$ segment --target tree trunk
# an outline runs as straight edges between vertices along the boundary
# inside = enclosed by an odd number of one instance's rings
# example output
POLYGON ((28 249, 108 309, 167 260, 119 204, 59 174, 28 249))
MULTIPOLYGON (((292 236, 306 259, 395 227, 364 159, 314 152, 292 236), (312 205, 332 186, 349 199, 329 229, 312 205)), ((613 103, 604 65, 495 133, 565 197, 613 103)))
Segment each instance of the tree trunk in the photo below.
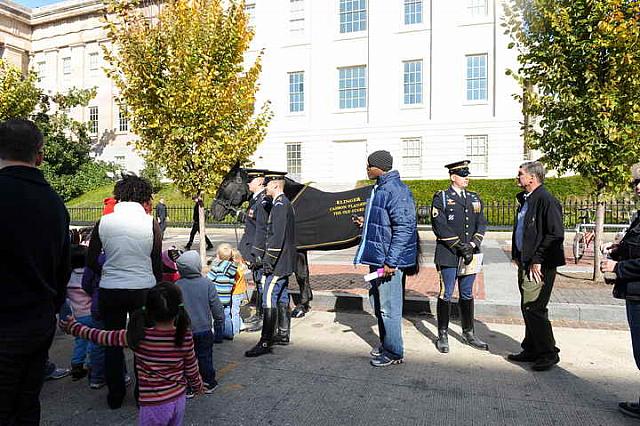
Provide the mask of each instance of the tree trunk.
POLYGON ((198 205, 199 217, 199 231, 200 235, 199 242, 199 250, 201 258, 201 264, 203 268, 206 268, 206 229, 204 203, 204 197, 202 194, 198 205))
POLYGON ((603 242, 604 221, 605 215, 605 205, 600 195, 597 198, 596 212, 595 233, 595 237, 593 245, 594 253, 594 258, 593 281, 603 282, 604 278, 603 274, 600 270, 600 262, 601 258, 600 247, 603 242))

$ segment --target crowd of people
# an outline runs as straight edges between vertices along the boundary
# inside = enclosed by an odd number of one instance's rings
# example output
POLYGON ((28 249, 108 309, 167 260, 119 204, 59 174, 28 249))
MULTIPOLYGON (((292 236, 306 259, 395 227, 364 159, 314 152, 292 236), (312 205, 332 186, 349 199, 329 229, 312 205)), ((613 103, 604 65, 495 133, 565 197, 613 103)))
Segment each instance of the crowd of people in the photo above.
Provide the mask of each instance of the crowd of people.
MULTIPOLYGON (((275 345, 287 346, 291 341, 291 316, 288 283, 296 268, 295 210, 285 193, 285 174, 249 168, 251 198, 245 220, 245 231, 237 250, 228 244, 220 244, 205 276, 199 252, 189 250, 199 226, 198 205, 202 200, 195 197, 194 224, 185 252, 174 247, 163 251, 162 242, 168 216, 162 199, 152 217, 152 187, 147 180, 131 175, 118 180, 101 218, 86 237, 69 231, 69 216, 59 196, 52 190, 38 167, 42 163, 44 142, 40 132, 30 120, 14 119, 0 122, 0 232, 7 242, 0 247, 0 273, 7 283, 5 296, 0 301, 0 424, 38 424, 40 417, 39 392, 50 367, 48 355, 57 324, 75 338, 70 373, 75 381, 88 376, 90 389, 108 388, 107 405, 114 410, 122 406, 129 383, 133 385, 141 425, 182 425, 187 398, 212 393, 218 386, 213 356, 214 344, 233 339, 242 330, 261 332, 258 342, 244 353, 249 358, 271 353, 275 345), (247 296, 247 274, 254 280, 256 291, 256 314, 243 321, 239 311, 247 296), (122 348, 128 348, 134 352, 134 371, 128 373, 122 348), (29 221, 27 229, 14 225, 29 221)), ((354 225, 362 229, 354 263, 368 266, 375 277, 370 281, 369 298, 378 323, 379 344, 371 349, 371 365, 380 368, 404 363, 402 327, 403 293, 406 276, 418 273, 422 254, 413 196, 394 168, 391 153, 381 150, 368 155, 366 169, 369 179, 375 180, 362 216, 353 215, 354 225)), ((545 169, 539 161, 521 164, 517 179, 522 190, 513 233, 512 258, 517 270, 525 332, 521 352, 507 356, 513 362, 531 363, 533 372, 548 370, 560 361, 547 309, 558 266, 564 265, 562 206, 544 187, 545 169)), ((454 291, 457 283, 462 330, 461 341, 478 350, 488 350, 488 345, 474 332, 474 281, 481 264, 481 249, 487 227, 483 203, 478 193, 469 191, 469 160, 447 164, 451 187, 434 195, 431 216, 436 245, 434 262, 441 281, 436 308, 438 335, 434 345, 440 353, 449 353, 448 330, 454 291)), ((640 369, 640 248, 640 219, 636 219, 621 242, 601 248, 611 258, 602 262, 601 269, 616 274, 614 296, 626 299, 635 359, 640 369)), ((640 418, 640 405, 634 402, 619 404, 624 413, 640 418)), ((640 173, 634 172, 633 189, 640 196, 640 173)))

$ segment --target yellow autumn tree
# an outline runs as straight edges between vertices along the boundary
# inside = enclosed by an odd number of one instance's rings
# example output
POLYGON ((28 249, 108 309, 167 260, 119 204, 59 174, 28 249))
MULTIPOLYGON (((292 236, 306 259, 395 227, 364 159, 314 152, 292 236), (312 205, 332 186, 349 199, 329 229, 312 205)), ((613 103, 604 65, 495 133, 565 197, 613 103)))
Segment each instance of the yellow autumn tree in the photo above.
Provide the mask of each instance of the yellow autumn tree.
MULTIPOLYGON (((162 167, 184 195, 205 197, 213 195, 224 176, 236 162, 247 159, 255 150, 264 137, 271 114, 268 103, 263 104, 259 113, 255 111, 262 54, 252 63, 246 64, 245 55, 253 36, 253 30, 249 27, 242 0, 168 0, 154 4, 139 0, 108 0, 105 18, 107 31, 112 44, 105 48, 105 57, 110 66, 107 72, 118 88, 120 99, 127 107, 132 129, 140 137, 134 144, 146 160, 162 167), (150 10, 159 10, 155 17, 150 10)), ((205 233, 204 206, 200 205, 200 254, 204 258, 205 248, 204 237, 205 233)))

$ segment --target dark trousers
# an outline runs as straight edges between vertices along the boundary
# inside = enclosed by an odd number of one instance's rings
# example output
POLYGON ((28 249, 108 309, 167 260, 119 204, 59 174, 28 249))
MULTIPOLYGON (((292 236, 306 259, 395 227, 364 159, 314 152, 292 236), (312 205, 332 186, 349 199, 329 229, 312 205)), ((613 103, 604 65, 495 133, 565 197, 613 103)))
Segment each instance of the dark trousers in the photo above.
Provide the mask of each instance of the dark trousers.
MULTIPOLYGON (((189 240, 187 244, 188 246, 192 245, 196 234, 199 233, 199 222, 194 222, 191 229, 190 234, 189 240)), ((205 235, 206 243, 209 248, 213 245, 208 237, 208 236, 205 235)))
POLYGON ((309 275, 308 264, 307 252, 297 252, 297 258, 296 271, 295 273, 300 292, 300 305, 309 306, 309 302, 313 299, 313 295, 310 283, 309 275))
POLYGON ((640 370, 640 302, 636 301, 626 300, 626 309, 627 317, 631 335, 632 345, 634 358, 637 366, 640 370))
POLYGON ((165 220, 160 220, 159 222, 159 226, 163 237, 164 239, 164 234, 166 230, 167 226, 166 218, 165 220))
POLYGON ((208 384, 213 384, 215 381, 215 370, 213 364, 213 345, 214 337, 212 332, 210 330, 202 332, 193 333, 194 348, 198 363, 199 371, 203 381, 208 384))
POLYGON ((521 297, 521 309, 525 325, 525 337, 521 345, 522 349, 526 352, 542 357, 552 356, 560 351, 556 346, 551 324, 548 318, 548 311, 547 306, 549 302, 556 275, 556 268, 547 268, 543 266, 542 269, 543 278, 542 282, 537 283, 530 278, 527 270, 523 267, 519 267, 518 274, 518 284, 521 297))
MULTIPOLYGON (((122 289, 107 289, 99 288, 99 307, 101 315, 103 319, 105 330, 118 330, 126 328, 127 320, 127 315, 144 306, 146 299, 147 289, 130 290, 122 289)), ((108 402, 111 407, 119 407, 126 393, 126 387, 124 378, 125 366, 125 362, 123 348, 117 347, 105 347, 105 378, 109 391, 108 398, 108 402)))
POLYGON ((45 374, 45 365, 48 353, 55 331, 55 320, 50 320, 50 327, 45 327, 41 333, 27 333, 23 335, 16 330, 0 330, 0 425, 38 425, 40 421, 40 404, 39 397, 45 374))

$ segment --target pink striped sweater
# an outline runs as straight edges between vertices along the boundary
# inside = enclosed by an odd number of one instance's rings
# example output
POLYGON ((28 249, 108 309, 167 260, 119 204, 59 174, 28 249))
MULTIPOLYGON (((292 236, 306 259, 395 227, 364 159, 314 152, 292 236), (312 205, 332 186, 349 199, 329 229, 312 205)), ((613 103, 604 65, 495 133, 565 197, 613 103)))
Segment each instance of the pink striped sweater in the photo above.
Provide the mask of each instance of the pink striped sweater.
MULTIPOLYGON (((162 404, 171 401, 185 393, 187 384, 198 391, 203 386, 194 350, 194 345, 191 330, 187 331, 183 344, 179 347, 174 346, 175 329, 145 328, 145 337, 134 351, 136 367, 138 371, 139 404, 145 406, 162 404)), ((128 347, 126 339, 126 330, 116 330, 110 331, 94 329, 78 323, 74 320, 68 326, 69 333, 91 341, 104 346, 113 346, 128 347)))

